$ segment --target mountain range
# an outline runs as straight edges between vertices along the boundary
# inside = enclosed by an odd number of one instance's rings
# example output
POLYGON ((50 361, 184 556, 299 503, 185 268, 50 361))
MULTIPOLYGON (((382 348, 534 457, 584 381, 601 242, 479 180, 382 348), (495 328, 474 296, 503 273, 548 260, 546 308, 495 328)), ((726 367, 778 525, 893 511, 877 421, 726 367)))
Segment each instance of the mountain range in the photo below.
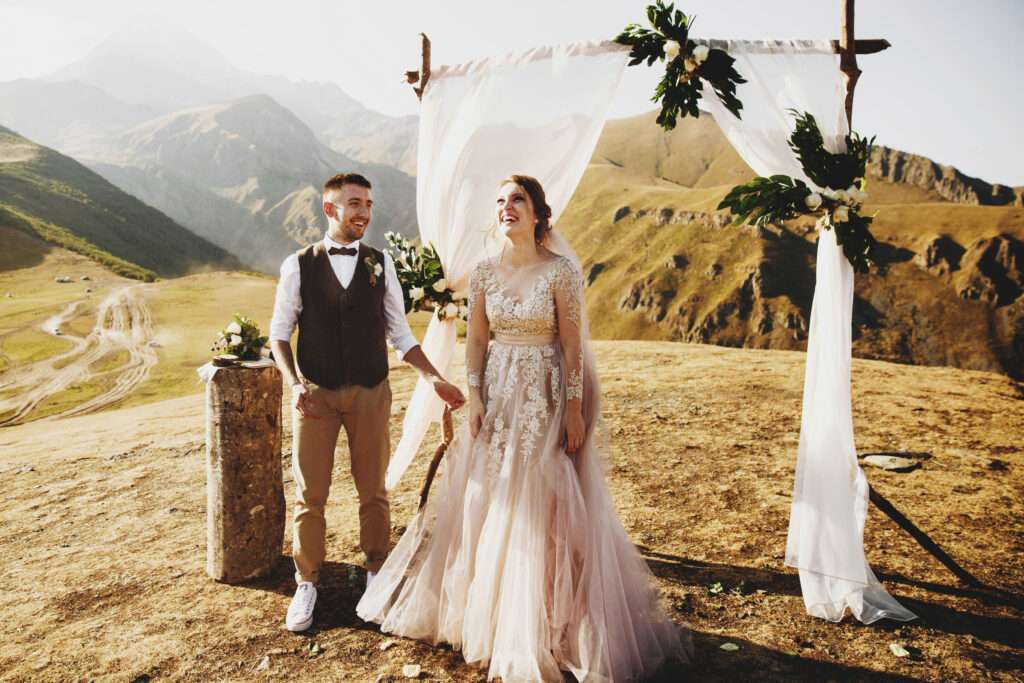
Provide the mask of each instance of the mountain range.
POLYGON ((378 208, 369 242, 383 246, 383 233, 389 230, 412 236, 417 233, 415 214, 415 181, 407 172, 415 168, 416 117, 389 117, 369 110, 332 83, 300 81, 255 74, 235 68, 214 49, 185 33, 143 34, 116 33, 83 58, 41 79, 0 82, 0 123, 41 144, 51 146, 89 165, 117 186, 170 215, 181 224, 261 270, 275 272, 284 256, 322 233, 324 226, 319 205, 320 185, 331 175, 342 170, 362 172, 374 182, 378 208))
MULTIPOLYGON (((388 117, 365 108, 335 84, 296 81, 237 70, 211 48, 183 35, 162 41, 117 34, 80 61, 42 79, 0 83, 0 120, 25 136, 72 154, 124 191, 159 209, 180 225, 257 268, 272 273, 286 254, 322 234, 319 185, 337 170, 361 170, 374 181, 378 208, 370 240, 380 245, 385 230, 416 236, 415 193, 416 117, 388 117)), ((584 260, 594 334, 609 338, 665 339, 763 348, 804 349, 814 283, 815 230, 805 221, 755 228, 730 226, 730 215, 715 208, 728 189, 754 176, 710 118, 684 119, 671 134, 661 131, 651 113, 607 123, 583 180, 559 223, 584 260)), ((1024 188, 993 184, 917 155, 879 145, 870 162, 867 210, 878 213, 873 229, 880 242, 877 267, 857 280, 854 309, 854 353, 866 357, 1003 372, 1020 378, 1024 370, 1024 188)))
POLYGON ((203 237, 227 249, 258 269, 274 273, 284 257, 299 247, 321 237, 325 226, 321 208, 321 184, 340 169, 362 172, 373 181, 376 204, 373 234, 380 245, 382 234, 389 229, 411 236, 416 233, 414 178, 386 165, 359 163, 325 146, 301 119, 267 95, 253 95, 224 104, 195 107, 153 119, 114 136, 93 147, 87 164, 116 185, 162 210, 203 237))
POLYGON ((0 127, 0 227, 14 229, 93 258, 121 275, 152 281, 156 275, 176 276, 202 269, 238 269, 243 263, 227 252, 187 230, 166 215, 122 191, 75 160, 31 141, 4 127, 0 127))

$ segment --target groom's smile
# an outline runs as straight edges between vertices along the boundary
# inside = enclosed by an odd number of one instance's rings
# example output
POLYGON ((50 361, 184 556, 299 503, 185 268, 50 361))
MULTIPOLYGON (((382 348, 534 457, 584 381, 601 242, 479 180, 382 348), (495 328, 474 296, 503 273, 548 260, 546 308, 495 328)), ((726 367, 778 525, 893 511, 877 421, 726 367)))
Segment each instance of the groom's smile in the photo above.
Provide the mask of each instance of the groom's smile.
POLYGON ((361 239, 372 220, 373 199, 371 189, 353 184, 346 184, 340 188, 331 191, 324 196, 323 209, 330 222, 329 235, 338 242, 350 243, 361 239))

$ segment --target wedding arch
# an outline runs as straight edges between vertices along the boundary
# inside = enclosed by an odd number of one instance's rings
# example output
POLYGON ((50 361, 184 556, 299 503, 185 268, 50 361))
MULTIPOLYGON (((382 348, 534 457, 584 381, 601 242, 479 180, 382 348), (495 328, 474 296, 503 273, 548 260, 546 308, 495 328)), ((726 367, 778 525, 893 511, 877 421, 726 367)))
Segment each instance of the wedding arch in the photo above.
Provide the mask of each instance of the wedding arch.
MULTIPOLYGON (((545 187, 554 223, 565 209, 592 156, 631 49, 612 40, 540 47, 521 53, 430 69, 430 41, 423 35, 423 69, 406 74, 421 99, 417 177, 417 212, 422 244, 433 244, 450 290, 466 291, 471 268, 482 258, 495 255, 500 245, 487 235, 493 208, 479 197, 489 197, 502 178, 523 171, 539 178, 545 187)), ((906 620, 916 618, 885 591, 866 561, 862 539, 870 489, 856 458, 851 407, 851 326, 854 272, 836 238, 836 230, 822 230, 818 238, 816 276, 809 329, 801 426, 785 564, 797 569, 808 614, 838 622, 847 608, 864 624, 883 618, 906 620)), ((849 131, 853 91, 859 72, 855 56, 888 48, 887 41, 853 41, 853 0, 844 0, 841 40, 726 40, 689 37, 694 45, 727 53, 746 82, 741 86, 742 118, 735 115, 735 103, 708 90, 700 101, 744 161, 760 176, 786 175, 814 186, 787 141, 794 124, 791 109, 811 114, 818 123, 826 149, 841 153, 849 131)), ((442 404, 422 379, 415 389, 403 422, 403 433, 387 475, 387 488, 393 488, 416 454, 431 423, 442 419, 442 404)), ((442 372, 447 372, 456 343, 456 325, 453 317, 434 316, 424 336, 423 349, 442 372)))

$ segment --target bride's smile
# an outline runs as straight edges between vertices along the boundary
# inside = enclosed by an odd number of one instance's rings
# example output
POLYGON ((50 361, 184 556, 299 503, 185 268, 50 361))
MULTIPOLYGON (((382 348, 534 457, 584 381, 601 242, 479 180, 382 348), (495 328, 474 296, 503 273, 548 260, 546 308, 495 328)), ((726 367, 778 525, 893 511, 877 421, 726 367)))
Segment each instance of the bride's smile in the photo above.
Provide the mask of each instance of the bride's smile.
POLYGON ((518 236, 520 232, 532 230, 537 221, 533 207, 527 194, 515 183, 506 183, 501 188, 496 202, 498 223, 503 234, 508 237, 518 236))

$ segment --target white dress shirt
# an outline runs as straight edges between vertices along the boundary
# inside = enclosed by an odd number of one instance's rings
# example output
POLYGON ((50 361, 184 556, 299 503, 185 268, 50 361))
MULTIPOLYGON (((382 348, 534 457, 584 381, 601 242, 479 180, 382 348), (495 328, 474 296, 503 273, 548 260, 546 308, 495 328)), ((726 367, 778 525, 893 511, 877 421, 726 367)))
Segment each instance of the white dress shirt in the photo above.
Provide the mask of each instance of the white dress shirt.
MULTIPOLYGON (((293 253, 283 261, 277 288, 273 315, 270 326, 270 340, 289 342, 302 310, 300 269, 298 255, 293 253)), ((395 349, 399 359, 403 358, 408 351, 418 344, 406 320, 402 290, 392 258, 385 250, 384 255, 385 297, 384 304, 385 329, 387 340, 395 349)), ((323 241, 326 250, 335 247, 349 247, 358 250, 355 255, 334 254, 329 256, 329 262, 339 282, 347 288, 351 282, 357 264, 359 241, 344 245, 325 237, 323 241)))

